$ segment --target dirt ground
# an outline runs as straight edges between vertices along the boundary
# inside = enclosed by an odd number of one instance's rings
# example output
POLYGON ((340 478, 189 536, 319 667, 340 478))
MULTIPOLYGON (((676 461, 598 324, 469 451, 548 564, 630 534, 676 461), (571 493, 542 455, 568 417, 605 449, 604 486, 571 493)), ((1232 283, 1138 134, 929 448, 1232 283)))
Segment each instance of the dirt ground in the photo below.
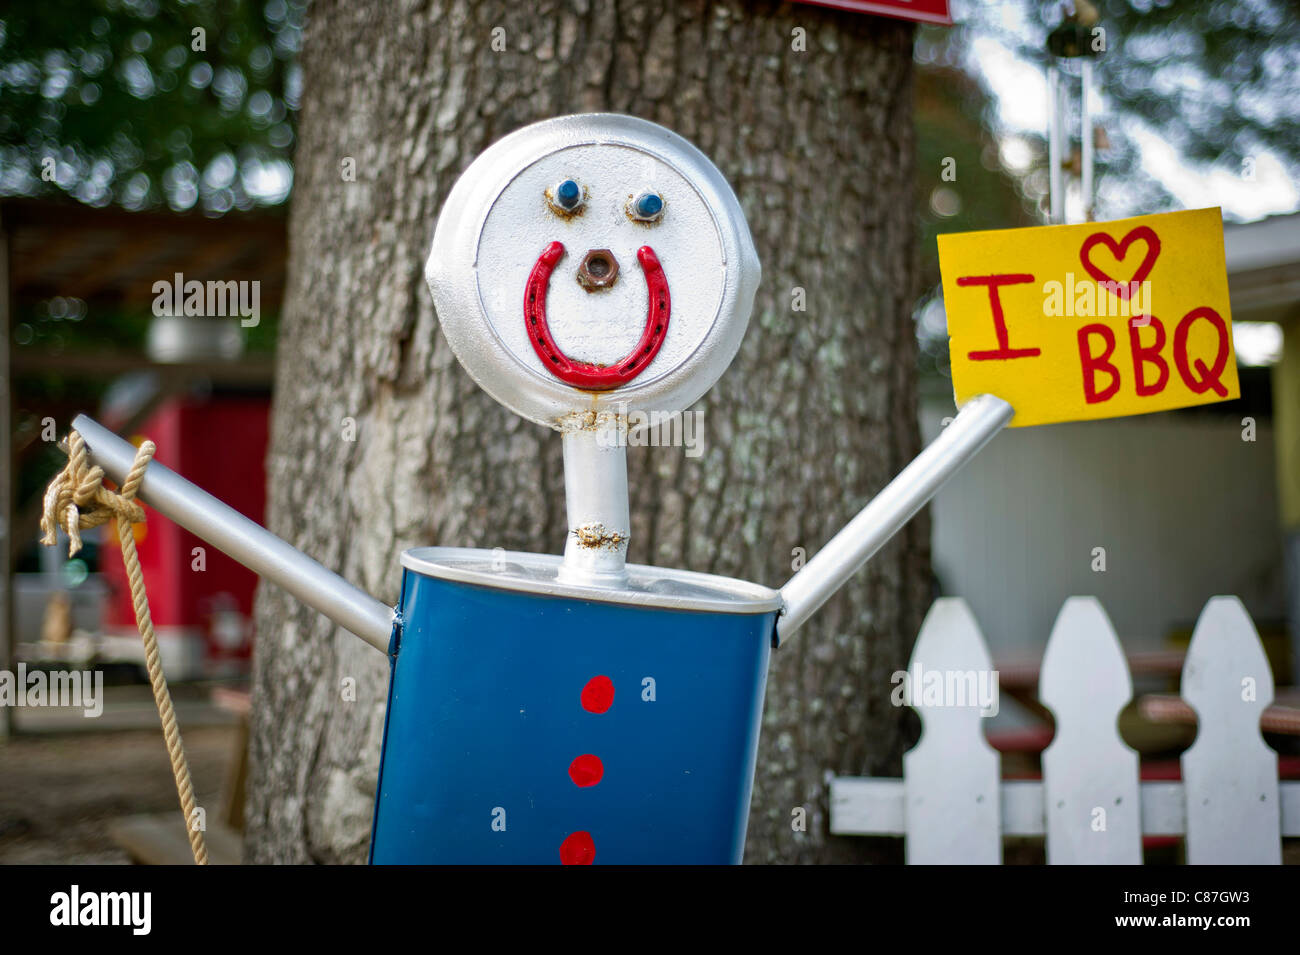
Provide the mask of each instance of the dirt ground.
MULTIPOLYGON (((181 811, 160 728, 148 729, 102 730, 92 732, 21 735, 0 742, 0 864, 128 864, 131 859, 109 839, 108 824, 117 817, 148 812, 181 811)), ((199 804, 219 812, 221 789, 238 732, 234 726, 197 727, 182 733, 199 804)))

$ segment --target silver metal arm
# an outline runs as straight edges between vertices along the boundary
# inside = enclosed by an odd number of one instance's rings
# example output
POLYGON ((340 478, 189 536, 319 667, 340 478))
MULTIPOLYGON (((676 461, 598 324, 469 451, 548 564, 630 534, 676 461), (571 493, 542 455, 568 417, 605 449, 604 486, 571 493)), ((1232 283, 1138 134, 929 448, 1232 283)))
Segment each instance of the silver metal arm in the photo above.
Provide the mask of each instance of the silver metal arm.
POLYGON ((932 498, 937 491, 968 461, 976 455, 1014 416, 1012 405, 992 395, 981 395, 967 402, 945 430, 780 589, 785 607, 777 625, 780 640, 789 639, 797 629, 932 498))
MULTIPOLYGON (((248 518, 159 463, 149 463, 138 496, 151 507, 263 577, 277 583, 289 593, 386 654, 394 620, 394 610, 353 585, 248 518)), ((82 414, 73 420, 73 427, 84 437, 91 459, 120 485, 135 458, 135 448, 90 418, 82 414)))

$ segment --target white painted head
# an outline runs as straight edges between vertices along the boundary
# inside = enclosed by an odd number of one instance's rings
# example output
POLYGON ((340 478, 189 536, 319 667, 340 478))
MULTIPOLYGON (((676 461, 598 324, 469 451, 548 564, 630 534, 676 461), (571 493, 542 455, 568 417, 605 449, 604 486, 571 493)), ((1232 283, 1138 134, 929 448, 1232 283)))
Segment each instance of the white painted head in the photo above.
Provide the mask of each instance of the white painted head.
POLYGON ((426 274, 444 333, 459 360, 479 385, 522 417, 555 427, 566 414, 596 410, 673 413, 685 409, 713 385, 733 359, 746 328, 761 270, 740 202, 716 167, 687 140, 649 121, 616 114, 584 114, 543 121, 514 132, 483 152, 456 182, 439 218, 426 274))

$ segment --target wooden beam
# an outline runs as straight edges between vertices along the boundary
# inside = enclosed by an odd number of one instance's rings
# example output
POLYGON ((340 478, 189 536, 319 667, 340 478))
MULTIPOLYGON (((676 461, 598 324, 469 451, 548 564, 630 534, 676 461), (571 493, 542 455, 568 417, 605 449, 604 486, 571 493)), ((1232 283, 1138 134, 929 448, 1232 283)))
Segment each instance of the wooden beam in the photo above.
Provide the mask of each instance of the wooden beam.
POLYGON ((67 251, 80 245, 85 241, 82 232, 71 230, 64 230, 43 242, 31 252, 19 258, 15 255, 14 270, 11 280, 15 294, 24 288, 29 281, 42 275, 48 270, 55 270, 67 251))
MULTIPOLYGON (((904 835, 905 785, 903 779, 835 777, 830 782, 830 832, 836 835, 904 835)), ((1000 816, 1002 836, 1044 836, 1046 807, 1042 781, 1002 781, 1000 785, 1000 816)), ((1147 781, 1140 784, 1142 831, 1144 835, 1185 835, 1187 830, 1184 783, 1147 781)), ((1300 782, 1283 781, 1279 785, 1282 836, 1287 837, 1300 836, 1300 782)))
POLYGON ((198 213, 134 212, 115 207, 96 208, 77 203, 41 199, 19 198, 2 200, 0 206, 12 232, 31 226, 82 229, 111 229, 133 234, 154 232, 174 235, 184 233, 202 236, 214 236, 234 230, 250 236, 261 236, 284 243, 287 235, 287 221, 282 211, 235 212, 215 218, 198 213))
POLYGON ((133 237, 123 242, 110 256, 80 275, 73 281, 61 289, 61 295, 88 300, 105 287, 121 288, 120 273, 125 266, 136 263, 155 252, 171 241, 171 237, 160 234, 133 237))
MULTIPOLYGON (((195 248, 194 253, 179 271, 186 272, 186 278, 213 279, 225 280, 229 277, 222 273, 234 263, 247 255, 251 244, 248 236, 235 233, 216 241, 195 248)), ((259 267, 266 257, 259 256, 259 267)), ((264 244, 259 241, 256 245, 264 244)))
MULTIPOLYGON (((14 597, 11 552, 14 533, 14 458, 10 433, 13 415, 12 384, 13 377, 10 352, 11 332, 12 292, 10 283, 9 224, 4 214, 0 211, 0 452, 5 456, 4 467, 0 469, 0 632, 0 670, 13 671, 16 647, 14 597)), ((0 708, 0 744, 12 734, 12 707, 4 706, 0 708)))

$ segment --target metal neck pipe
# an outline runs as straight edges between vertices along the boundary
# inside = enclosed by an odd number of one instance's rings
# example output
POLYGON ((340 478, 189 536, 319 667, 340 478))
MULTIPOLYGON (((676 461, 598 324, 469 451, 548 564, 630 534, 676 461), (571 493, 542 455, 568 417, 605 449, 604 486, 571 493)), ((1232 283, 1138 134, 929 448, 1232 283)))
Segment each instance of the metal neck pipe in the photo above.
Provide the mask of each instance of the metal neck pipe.
POLYGON ((976 455, 1015 416, 1011 404, 991 395, 981 395, 967 402, 945 430, 786 583, 781 592, 785 607, 777 625, 781 640, 787 639, 934 496, 937 491, 968 461, 976 455))
POLYGON ((619 588, 627 584, 626 557, 630 533, 625 426, 614 413, 585 414, 562 431, 568 533, 559 578, 562 582, 619 588))
MULTIPOLYGON (((152 508, 263 577, 275 582, 303 602, 387 654, 394 622, 395 611, 304 554, 270 532, 154 460, 147 468, 137 496, 152 508)), ((137 449, 90 418, 82 414, 73 420, 73 428, 84 437, 91 459, 103 469, 106 475, 120 484, 132 465, 137 449)))

